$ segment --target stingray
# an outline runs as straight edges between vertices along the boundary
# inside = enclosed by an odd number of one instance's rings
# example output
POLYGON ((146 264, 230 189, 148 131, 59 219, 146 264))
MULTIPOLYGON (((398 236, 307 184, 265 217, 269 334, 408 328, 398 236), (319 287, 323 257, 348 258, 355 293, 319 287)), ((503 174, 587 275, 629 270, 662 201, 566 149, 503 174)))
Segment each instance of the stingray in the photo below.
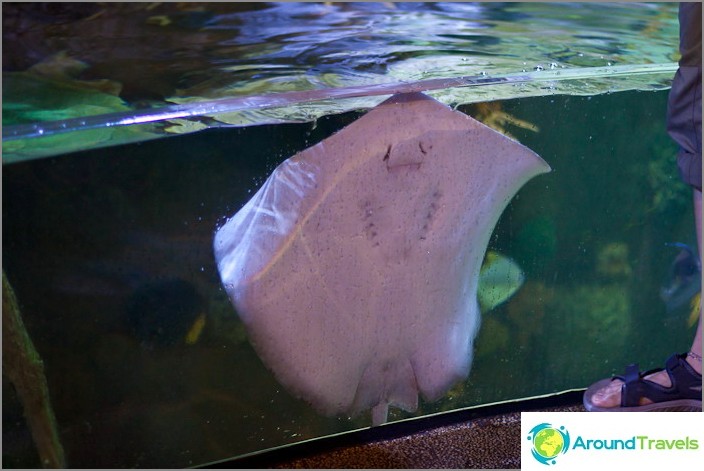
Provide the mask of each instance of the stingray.
POLYGON ((355 416, 371 408, 373 425, 386 422, 389 405, 415 412, 420 394, 428 402, 441 398, 455 383, 467 377, 472 360, 473 342, 481 321, 476 292, 479 272, 492 230, 509 201, 528 180, 551 169, 538 155, 517 142, 421 93, 394 95, 340 131, 280 164, 255 195, 214 233, 214 252, 221 280, 261 360, 290 393, 305 400, 326 416, 355 416))

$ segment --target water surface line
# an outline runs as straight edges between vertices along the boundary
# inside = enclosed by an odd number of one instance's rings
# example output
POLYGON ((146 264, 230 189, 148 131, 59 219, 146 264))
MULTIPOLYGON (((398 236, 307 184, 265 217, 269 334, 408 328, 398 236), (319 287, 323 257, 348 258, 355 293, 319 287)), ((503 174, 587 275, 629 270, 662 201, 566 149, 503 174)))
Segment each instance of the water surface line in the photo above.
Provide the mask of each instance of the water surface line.
POLYGON ((236 97, 129 111, 19 125, 4 126, 2 132, 2 140, 7 141, 101 128, 133 125, 204 116, 209 116, 246 110, 277 108, 334 99, 342 99, 389 95, 401 93, 422 92, 462 87, 469 87, 536 82, 551 82, 567 80, 608 78, 649 74, 674 74, 678 67, 677 63, 649 64, 572 68, 558 68, 491 76, 485 75, 430 79, 411 82, 395 82, 356 86, 276 93, 253 96, 236 97))

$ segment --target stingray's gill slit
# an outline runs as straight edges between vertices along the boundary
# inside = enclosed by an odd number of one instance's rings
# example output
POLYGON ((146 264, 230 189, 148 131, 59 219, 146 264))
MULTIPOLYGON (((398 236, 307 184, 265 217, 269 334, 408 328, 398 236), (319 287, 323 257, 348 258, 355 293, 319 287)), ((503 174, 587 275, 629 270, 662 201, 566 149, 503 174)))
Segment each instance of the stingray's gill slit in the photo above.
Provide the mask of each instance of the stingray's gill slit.
POLYGON ((384 156, 382 159, 382 161, 387 162, 389 159, 392 147, 391 145, 388 145, 384 156))

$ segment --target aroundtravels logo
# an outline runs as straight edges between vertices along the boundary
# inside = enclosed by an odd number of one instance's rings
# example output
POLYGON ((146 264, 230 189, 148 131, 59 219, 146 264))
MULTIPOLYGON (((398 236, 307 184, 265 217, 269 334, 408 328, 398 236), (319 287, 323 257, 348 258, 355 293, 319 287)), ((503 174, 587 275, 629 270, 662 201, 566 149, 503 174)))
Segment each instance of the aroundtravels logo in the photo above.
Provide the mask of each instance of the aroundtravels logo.
POLYGON ((700 440, 688 433, 673 437, 658 437, 637 433, 631 435, 615 434, 621 438, 607 437, 600 433, 596 439, 592 436, 579 434, 572 440, 565 426, 554 427, 551 423, 541 422, 528 431, 526 439, 531 442, 531 455, 538 462, 544 465, 556 465, 558 457, 573 449, 567 461, 573 460, 573 453, 582 451, 600 453, 604 452, 653 453, 661 453, 669 450, 680 453, 691 453, 700 449, 700 440))
POLYGON ((536 471, 546 471, 550 469, 608 469, 646 467, 659 463, 671 469, 681 469, 700 468, 704 458, 704 430, 701 426, 702 413, 661 412, 654 414, 647 412, 616 412, 605 414, 591 414, 574 412, 530 411, 521 413, 521 469, 536 471))
POLYGON ((539 462, 546 465, 555 464, 558 456, 565 453, 569 450, 570 442, 570 437, 569 433, 563 425, 557 428, 548 423, 542 423, 532 428, 529 433, 528 440, 532 441, 532 456, 539 462))

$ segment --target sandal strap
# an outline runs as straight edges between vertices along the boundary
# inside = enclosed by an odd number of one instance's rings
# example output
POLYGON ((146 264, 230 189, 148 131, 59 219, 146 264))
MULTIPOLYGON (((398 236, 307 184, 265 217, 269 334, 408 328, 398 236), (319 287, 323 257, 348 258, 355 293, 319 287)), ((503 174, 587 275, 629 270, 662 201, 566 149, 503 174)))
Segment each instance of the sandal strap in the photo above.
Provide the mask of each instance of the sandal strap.
POLYGON ((676 386, 678 393, 687 399, 702 399, 702 378, 701 374, 696 372, 686 360, 688 354, 679 354, 681 355, 673 354, 666 363, 666 369, 671 379, 673 385, 676 386))
POLYGON ((663 370, 662 368, 651 370, 641 373, 636 363, 627 366, 624 376, 618 376, 623 382, 621 393, 621 406, 626 407, 634 407, 640 405, 640 399, 644 397, 656 403, 680 399, 702 399, 701 380, 701 374, 697 373, 686 361, 686 354, 673 354, 668 359, 664 369, 670 378, 671 387, 665 387, 654 382, 644 379, 644 377, 652 373, 663 370))

